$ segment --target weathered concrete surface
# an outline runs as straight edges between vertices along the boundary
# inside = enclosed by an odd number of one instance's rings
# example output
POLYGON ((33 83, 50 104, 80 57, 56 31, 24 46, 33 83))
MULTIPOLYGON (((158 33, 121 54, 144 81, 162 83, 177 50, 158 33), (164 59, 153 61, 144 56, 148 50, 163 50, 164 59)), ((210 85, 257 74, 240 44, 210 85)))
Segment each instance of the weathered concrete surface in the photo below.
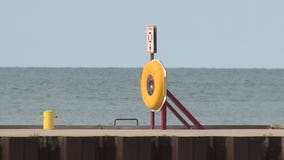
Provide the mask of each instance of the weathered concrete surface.
POLYGON ((200 130, 194 129, 190 130, 178 129, 173 129, 163 130, 157 129, 153 130, 147 129, 56 129, 52 130, 34 129, 0 129, 0 137, 21 137, 44 136, 53 136, 76 137, 82 137, 105 136, 110 136, 133 137, 140 137, 163 136, 168 136, 173 137, 171 136, 182 137, 284 137, 284 129, 208 129, 200 130))

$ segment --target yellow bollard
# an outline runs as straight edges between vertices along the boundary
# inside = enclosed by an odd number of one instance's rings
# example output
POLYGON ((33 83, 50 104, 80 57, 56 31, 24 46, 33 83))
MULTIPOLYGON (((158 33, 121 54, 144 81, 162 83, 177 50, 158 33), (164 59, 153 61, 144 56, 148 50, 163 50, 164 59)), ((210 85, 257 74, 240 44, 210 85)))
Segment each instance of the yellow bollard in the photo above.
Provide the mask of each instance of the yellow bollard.
POLYGON ((43 117, 43 129, 49 130, 54 129, 54 119, 58 117, 57 114, 56 116, 53 110, 46 110, 45 112, 44 110, 43 117))

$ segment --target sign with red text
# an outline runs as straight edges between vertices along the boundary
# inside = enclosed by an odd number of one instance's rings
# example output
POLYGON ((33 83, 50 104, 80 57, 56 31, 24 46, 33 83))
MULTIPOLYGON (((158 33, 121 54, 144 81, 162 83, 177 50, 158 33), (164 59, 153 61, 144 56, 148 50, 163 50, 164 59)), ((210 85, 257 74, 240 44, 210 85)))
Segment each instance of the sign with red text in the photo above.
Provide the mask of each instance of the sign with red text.
POLYGON ((156 35, 157 35, 156 32, 156 26, 152 25, 153 26, 147 26, 147 51, 152 54, 156 53, 157 51, 157 43, 155 42, 157 42, 156 38, 157 40, 156 35))

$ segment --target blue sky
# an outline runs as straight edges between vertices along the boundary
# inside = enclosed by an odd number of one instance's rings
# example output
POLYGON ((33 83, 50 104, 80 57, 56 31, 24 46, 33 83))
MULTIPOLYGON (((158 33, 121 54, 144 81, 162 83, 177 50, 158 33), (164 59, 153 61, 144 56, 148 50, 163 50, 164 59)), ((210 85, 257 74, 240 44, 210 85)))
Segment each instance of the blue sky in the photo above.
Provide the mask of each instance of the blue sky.
POLYGON ((239 0, 235 1, 225 0, 177 0, 173 1, 163 0, 144 0, 140 1, 130 0, 86 0, 82 1, 64 0, 0 0, 0 66, 51 67, 143 67, 149 59, 149 55, 146 50, 146 26, 150 24, 157 24, 158 34, 158 52, 155 57, 161 59, 166 67, 239 68, 284 68, 284 0, 239 0))

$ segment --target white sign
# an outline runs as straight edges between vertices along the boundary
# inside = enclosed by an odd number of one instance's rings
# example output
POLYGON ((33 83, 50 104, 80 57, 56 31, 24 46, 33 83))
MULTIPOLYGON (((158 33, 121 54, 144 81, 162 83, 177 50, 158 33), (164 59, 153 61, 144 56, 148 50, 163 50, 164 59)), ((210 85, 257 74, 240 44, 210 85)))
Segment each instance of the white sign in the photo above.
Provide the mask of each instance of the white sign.
POLYGON ((156 26, 147 26, 147 51, 152 54, 155 53, 156 53, 157 49, 156 44, 156 26))

